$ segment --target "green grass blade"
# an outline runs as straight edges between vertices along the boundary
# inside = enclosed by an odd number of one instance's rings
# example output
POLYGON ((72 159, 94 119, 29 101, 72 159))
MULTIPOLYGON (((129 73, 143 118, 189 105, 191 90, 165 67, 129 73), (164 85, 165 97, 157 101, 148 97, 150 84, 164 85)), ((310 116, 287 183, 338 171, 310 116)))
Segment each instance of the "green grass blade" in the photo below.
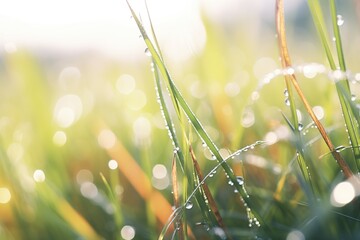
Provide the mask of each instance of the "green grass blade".
MULTIPOLYGON (((356 146, 359 146, 360 140, 360 134, 358 128, 358 121, 360 120, 354 116, 358 116, 358 111, 352 111, 353 109, 351 106, 351 95, 349 83, 347 79, 339 81, 336 85, 337 87, 345 121, 352 147, 358 172, 360 171, 360 149, 356 146)), ((333 29, 335 40, 336 47, 338 58, 340 70, 345 73, 346 71, 346 67, 340 32, 338 23, 336 5, 334 0, 330 0, 330 7, 333 29)))
POLYGON ((344 56, 342 45, 341 37, 339 28, 337 16, 336 5, 334 0, 330 0, 330 8, 332 21, 333 29, 335 40, 336 47, 338 58, 340 70, 344 72, 346 71, 346 68, 344 56))
MULTIPOLYGON (((174 152, 179 160, 180 165, 184 176, 183 182, 184 202, 186 202, 188 189, 189 186, 195 186, 196 179, 198 178, 197 173, 193 169, 193 165, 185 166, 185 159, 187 159, 184 154, 180 147, 179 141, 176 134, 173 121, 171 118, 169 110, 164 98, 163 89, 161 85, 158 67, 153 60, 154 71, 154 75, 156 90, 162 113, 164 117, 166 126, 169 132, 169 136, 171 139, 174 146, 174 152), (191 180, 194 174, 194 181, 191 180)), ((206 221, 211 223, 210 226, 216 226, 216 219, 213 218, 209 212, 210 209, 206 203, 206 198, 202 192, 198 192, 196 195, 196 200, 200 207, 202 211, 203 216, 206 221)), ((162 59, 161 53, 150 17, 148 13, 152 34, 159 54, 162 59)), ((182 225, 186 231, 182 231, 178 233, 184 235, 180 237, 187 238, 186 233, 187 235, 186 226, 187 228, 186 219, 186 214, 183 214, 183 221, 182 225)), ((182 124, 182 132, 184 135, 185 131, 184 126, 182 124)), ((188 143, 188 141, 184 141, 184 149, 188 143)), ((179 118, 183 118, 180 115, 179 118)))
MULTIPOLYGON (((350 90, 348 79, 344 78, 336 81, 336 87, 339 99, 343 114, 343 116, 351 144, 352 145, 353 153, 358 173, 360 170, 360 149, 356 146, 359 146, 360 140, 360 134, 357 126, 359 120, 357 116, 357 111, 353 111, 349 100, 351 95, 350 90)), ((333 71, 337 71, 336 65, 332 56, 328 42, 326 29, 322 12, 321 7, 318 0, 309 0, 308 2, 313 18, 314 23, 319 34, 321 42, 325 50, 330 66, 333 71)), ((336 47, 339 62, 340 70, 344 73, 346 72, 346 68, 339 27, 337 23, 337 15, 335 2, 334 0, 330 0, 330 6, 331 16, 336 47)))
MULTIPOLYGON (((116 226, 117 232, 118 232, 122 229, 120 229, 122 222, 123 222, 121 208, 120 210, 118 199, 117 199, 112 187, 103 174, 103 173, 100 172, 100 176, 102 180, 107 191, 107 194, 111 203, 111 204, 114 209, 114 215, 116 226)), ((119 240, 121 239, 120 234, 117 234, 116 237, 117 240, 119 240)))
POLYGON ((336 68, 335 62, 332 55, 328 38, 329 35, 326 29, 322 11, 321 7, 318 1, 319 0, 308 0, 309 8, 310 9, 314 24, 319 35, 322 45, 324 48, 331 69, 335 70, 336 68))

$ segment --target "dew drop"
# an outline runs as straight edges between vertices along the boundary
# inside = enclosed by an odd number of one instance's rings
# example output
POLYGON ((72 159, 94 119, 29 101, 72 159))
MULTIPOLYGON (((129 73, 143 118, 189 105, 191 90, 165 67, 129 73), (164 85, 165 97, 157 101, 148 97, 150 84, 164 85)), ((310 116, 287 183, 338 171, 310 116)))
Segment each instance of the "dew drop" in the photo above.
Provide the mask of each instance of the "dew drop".
POLYGON ((145 52, 146 55, 150 57, 151 55, 151 53, 149 49, 147 47, 144 52, 145 52))
POLYGON ((344 24, 344 20, 342 16, 343 15, 337 15, 337 24, 338 26, 342 26, 344 24))
POLYGON ((356 99, 356 95, 352 94, 351 97, 351 101, 355 101, 356 99))
POLYGON ((302 123, 299 123, 298 126, 298 130, 301 131, 304 127, 302 123))
POLYGON ((285 104, 286 106, 290 106, 290 102, 289 98, 286 98, 285 100, 285 104))
POLYGON ((189 201, 188 201, 185 206, 186 209, 192 209, 193 205, 193 203, 189 201))
POLYGON ((238 183, 240 184, 238 185, 243 185, 244 183, 244 178, 242 176, 237 176, 236 178, 238 183))
POLYGON ((154 63, 151 63, 150 66, 151 71, 154 72, 155 70, 155 68, 154 63))
POLYGON ((284 96, 287 97, 289 96, 289 93, 287 89, 285 89, 284 92, 284 96))

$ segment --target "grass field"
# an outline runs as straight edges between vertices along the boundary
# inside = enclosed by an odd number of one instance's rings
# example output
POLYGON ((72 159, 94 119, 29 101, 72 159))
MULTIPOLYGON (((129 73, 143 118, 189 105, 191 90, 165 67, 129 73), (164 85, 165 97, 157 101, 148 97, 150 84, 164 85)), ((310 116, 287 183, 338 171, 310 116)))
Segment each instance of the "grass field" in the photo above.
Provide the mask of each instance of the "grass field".
MULTIPOLYGON (((156 27, 160 20, 153 15, 151 6, 139 16, 136 7, 129 3, 129 24, 141 31, 139 41, 144 42, 143 57, 137 61, 121 61, 93 52, 57 55, 6 45, 1 53, 0 82, 0 239, 236 239, 356 239, 360 237, 359 187, 360 153, 359 111, 360 101, 359 28, 358 3, 309 0, 292 7, 279 0, 264 14, 260 10, 252 16, 245 6, 240 11, 249 18, 229 16, 221 21, 208 15, 206 11, 201 12, 201 31, 204 45, 193 48, 189 56, 181 55, 175 59, 156 27)), ((173 48, 183 49, 177 41, 173 48)), ((180 39, 193 37, 180 34, 180 39)))

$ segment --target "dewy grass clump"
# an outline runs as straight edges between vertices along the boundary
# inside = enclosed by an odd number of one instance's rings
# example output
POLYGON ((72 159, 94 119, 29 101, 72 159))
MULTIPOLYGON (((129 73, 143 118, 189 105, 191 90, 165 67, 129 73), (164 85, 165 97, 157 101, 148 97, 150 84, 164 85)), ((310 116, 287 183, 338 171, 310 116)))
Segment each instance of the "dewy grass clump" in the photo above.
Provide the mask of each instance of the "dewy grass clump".
MULTIPOLYGON (((188 41, 194 32, 171 26, 167 6, 183 7, 181 1, 161 1, 160 13, 165 13, 166 30, 162 30, 159 23, 149 17, 154 8, 140 15, 134 1, 118 1, 133 16, 124 23, 140 30, 140 39, 135 32, 133 40, 145 45, 139 50, 141 61, 133 61, 133 56, 114 60, 93 52, 55 56, 45 51, 40 54, 25 52, 18 43, 2 43, 4 48, 0 53, 0 240, 71 239, 109 240, 156 239, 231 239, 280 239, 293 240, 316 239, 360 239, 359 185, 360 137, 359 129, 360 93, 360 67, 358 61, 359 22, 355 20, 356 1, 262 1, 203 1, 201 18, 197 12, 193 22, 187 14, 180 19, 194 27, 196 40, 173 62, 174 52, 182 50, 181 43, 162 41, 175 29, 174 39, 188 41), (227 6, 219 19, 218 6, 227 6)), ((82 9, 90 17, 89 8, 82 9)), ((114 6, 113 13, 120 10, 114 6)), ((132 37, 126 32, 123 37, 132 37)))
MULTIPOLYGON (((285 104, 290 110, 290 116, 285 112, 281 113, 292 134, 291 143, 296 151, 295 159, 285 166, 272 193, 261 186, 253 187, 250 179, 256 178, 255 173, 249 170, 245 178, 247 165, 241 165, 241 175, 236 175, 232 167, 232 161, 240 156, 246 159, 247 151, 259 145, 267 146, 268 142, 259 141, 225 157, 200 122, 201 116, 196 115, 177 87, 170 75, 159 46, 152 23, 149 16, 151 39, 129 3, 129 8, 147 47, 145 52, 151 59, 151 66, 154 76, 158 100, 174 150, 172 179, 174 202, 174 210, 158 239, 180 239, 197 238, 226 239, 251 238, 255 239, 338 239, 344 239, 360 237, 360 220, 357 208, 358 202, 357 197, 360 192, 360 182, 358 178, 360 153, 359 112, 348 81, 357 82, 357 75, 352 76, 347 72, 339 28, 344 22, 343 16, 337 14, 335 1, 331 0, 329 5, 339 66, 336 66, 331 49, 320 3, 315 0, 308 1, 312 16, 330 65, 331 71, 323 64, 316 63, 296 66, 292 65, 287 45, 283 1, 276 0, 276 28, 282 68, 266 75, 252 96, 252 100, 257 100, 264 84, 269 84, 272 79, 283 76, 286 84, 285 97, 285 104), (296 76, 299 72, 306 78, 312 78, 329 73, 328 78, 335 83, 350 144, 349 146, 336 146, 340 142, 331 135, 338 131, 327 129, 320 120, 324 116, 318 113, 324 111, 321 107, 313 108, 307 96, 314 93, 302 91, 301 83, 296 76), (219 207, 210 190, 210 180, 220 168, 234 194, 229 196, 240 199, 240 208, 231 213, 241 218, 234 219, 229 215, 231 211, 224 206, 219 207), (191 147, 200 141, 218 163, 205 177, 196 158, 197 152, 191 147), (337 164, 319 164, 319 158, 328 155, 320 155, 312 145, 325 146, 337 164), (301 113, 300 108, 307 112, 309 124, 306 128, 301 121, 301 113), (317 135, 309 138, 306 134, 312 126, 317 135), (164 91, 170 95, 172 106, 164 100, 164 91), (244 225, 241 212, 242 207, 245 211, 248 223, 244 225), (195 204, 199 211, 199 216, 194 215, 195 204), (175 111, 176 120, 173 119, 171 112, 172 107, 175 111), (198 226, 204 226, 205 230, 200 231, 198 226), (249 194, 246 186, 250 188, 249 194), (198 137, 196 141, 194 135, 198 137)), ((221 174, 217 174, 217 178, 222 178, 221 174)), ((257 104, 253 101, 252 106, 257 104)))

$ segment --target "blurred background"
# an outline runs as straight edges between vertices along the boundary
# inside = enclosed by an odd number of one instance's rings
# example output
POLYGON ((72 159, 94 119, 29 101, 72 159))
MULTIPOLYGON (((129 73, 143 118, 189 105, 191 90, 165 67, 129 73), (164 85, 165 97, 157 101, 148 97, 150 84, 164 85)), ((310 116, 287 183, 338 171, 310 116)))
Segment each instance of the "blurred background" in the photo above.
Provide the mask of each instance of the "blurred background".
MULTIPOLYGON (((149 58, 145 53, 145 44, 124 0, 76 0, 50 1, 0 0, 0 239, 156 239, 172 211, 171 167, 173 152, 157 102, 149 58)), ((262 197, 275 190, 277 181, 294 155, 289 129, 280 112, 289 113, 285 101, 283 79, 276 78, 261 89, 257 89, 264 76, 280 67, 274 19, 275 1, 214 0, 206 1, 148 0, 151 18, 166 62, 175 82, 213 139, 225 155, 258 140, 267 140, 268 144, 231 163, 236 173, 243 173, 243 160, 247 173, 251 192, 257 193, 257 185, 262 187, 262 197)), ((290 53, 295 66, 313 63, 327 64, 305 0, 285 1, 285 11, 290 53)), ((325 125, 337 127, 342 114, 333 107, 338 105, 332 84, 324 73, 314 80, 311 76, 303 77, 304 90, 325 125)), ((341 29, 348 69, 353 73, 360 72, 359 22, 356 12, 357 1, 345 1, 338 6, 343 22, 341 29)), ((222 173, 217 173, 216 180, 209 179, 208 184, 217 200, 227 225, 247 226, 245 210, 239 204, 222 173)), ((202 169, 206 174, 216 165, 211 156, 195 137, 194 146, 202 169)), ((143 0, 129 2, 141 18, 145 26, 149 26, 143 0)), ((298 110, 304 127, 312 123, 303 109, 298 110)), ((323 144, 318 144, 319 155, 328 153, 323 144)), ((309 140, 318 134, 309 127, 309 140)), ((194 209, 194 224, 200 218, 194 209)), ((344 140, 339 138, 338 145, 344 140)))

